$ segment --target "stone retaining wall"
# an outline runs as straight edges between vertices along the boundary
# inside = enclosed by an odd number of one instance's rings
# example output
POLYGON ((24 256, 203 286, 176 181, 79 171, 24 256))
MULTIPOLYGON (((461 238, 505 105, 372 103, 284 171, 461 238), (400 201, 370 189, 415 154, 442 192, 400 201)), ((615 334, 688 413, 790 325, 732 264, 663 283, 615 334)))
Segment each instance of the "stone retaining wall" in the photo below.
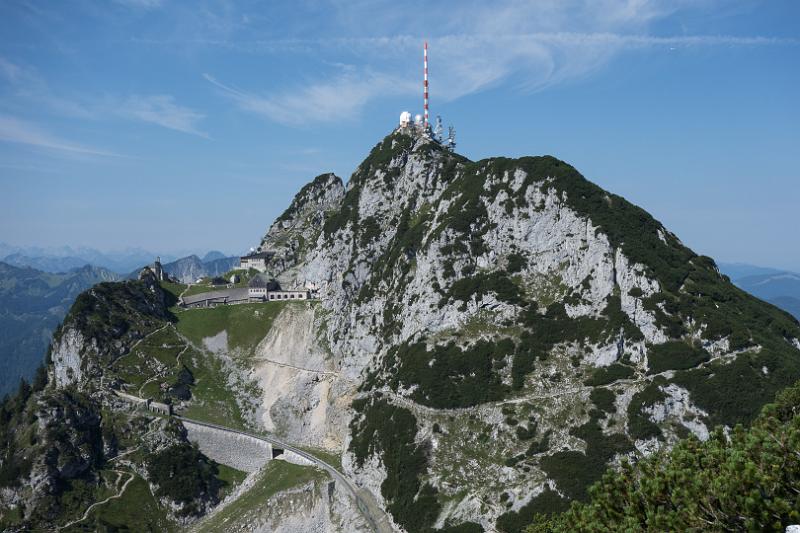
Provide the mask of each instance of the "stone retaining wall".
POLYGON ((219 463, 248 473, 256 471, 272 458, 272 446, 266 442, 249 436, 207 427, 183 420, 182 423, 187 430, 189 440, 197 444, 202 453, 219 463))

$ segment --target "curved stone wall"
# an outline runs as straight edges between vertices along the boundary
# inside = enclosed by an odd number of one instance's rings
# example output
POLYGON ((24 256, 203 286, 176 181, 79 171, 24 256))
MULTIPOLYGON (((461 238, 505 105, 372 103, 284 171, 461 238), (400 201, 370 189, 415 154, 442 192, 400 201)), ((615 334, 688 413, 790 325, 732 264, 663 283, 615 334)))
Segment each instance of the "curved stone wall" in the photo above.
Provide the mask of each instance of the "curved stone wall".
POLYGON ((189 440, 197 444, 200 450, 208 457, 219 463, 248 473, 256 471, 272 458, 272 446, 267 442, 245 435, 199 425, 183 420, 182 423, 187 430, 189 440))

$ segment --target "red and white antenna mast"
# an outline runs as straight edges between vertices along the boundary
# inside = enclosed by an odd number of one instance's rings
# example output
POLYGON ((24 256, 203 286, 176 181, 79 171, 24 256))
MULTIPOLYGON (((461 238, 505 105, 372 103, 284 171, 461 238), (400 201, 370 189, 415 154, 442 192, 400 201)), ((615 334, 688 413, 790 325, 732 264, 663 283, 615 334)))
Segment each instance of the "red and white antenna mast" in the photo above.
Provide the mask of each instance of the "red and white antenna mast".
POLYGON ((427 132, 429 124, 428 94, 428 44, 426 40, 424 43, 424 127, 427 132))

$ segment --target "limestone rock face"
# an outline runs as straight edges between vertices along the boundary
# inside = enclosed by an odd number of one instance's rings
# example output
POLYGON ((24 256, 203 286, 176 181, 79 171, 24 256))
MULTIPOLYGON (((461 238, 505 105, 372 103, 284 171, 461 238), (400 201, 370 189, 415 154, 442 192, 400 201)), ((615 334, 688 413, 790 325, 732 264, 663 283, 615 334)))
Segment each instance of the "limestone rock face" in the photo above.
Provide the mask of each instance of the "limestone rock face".
POLYGON ((53 369, 55 382, 58 387, 65 387, 73 383, 80 381, 82 376, 81 365, 81 357, 80 352, 86 348, 84 346, 85 340, 80 332, 75 329, 70 329, 64 333, 53 349, 51 355, 53 362, 53 369))
POLYGON ((372 531, 363 518, 353 506, 347 494, 332 482, 325 480, 313 480, 286 490, 282 490, 254 508, 238 516, 226 525, 226 530, 235 532, 284 533, 334 533, 344 531, 358 533, 372 531))
POLYGON ((341 178, 330 173, 318 176, 298 193, 289 207, 270 227, 258 248, 258 251, 270 251, 276 254, 272 260, 273 272, 283 272, 292 268, 305 258, 309 245, 317 240, 327 213, 338 209, 344 194, 344 188, 341 178))
POLYGON ((335 359, 318 336, 321 319, 316 306, 312 304, 299 304, 285 307, 275 320, 269 333, 256 348, 255 359, 255 375, 262 391, 260 424, 269 432, 279 434, 292 442, 335 450, 341 449, 343 436, 347 421, 344 416, 347 404, 342 405, 342 400, 346 400, 350 384, 340 379, 335 359))
POLYGON ((117 358, 126 354, 145 335, 166 324, 168 314, 164 294, 150 268, 142 270, 140 280, 117 283, 101 283, 81 294, 65 319, 54 335, 51 351, 53 381, 58 388, 77 384, 80 390, 99 386, 101 379, 109 365, 117 358))
MULTIPOLYGON (((576 481, 562 475, 581 461, 614 465, 622 456, 651 451, 691 432, 703 439, 713 423, 732 424, 753 415, 769 396, 756 392, 751 405, 732 407, 706 383, 713 375, 728 392, 752 377, 772 391, 795 378, 775 378, 774 370, 741 374, 734 366, 761 369, 764 349, 780 355, 769 361, 799 378, 796 322, 736 290, 708 258, 696 255, 643 210, 585 180, 574 168, 552 157, 469 161, 426 138, 397 131, 376 146, 343 188, 338 177, 321 175, 306 187, 262 239, 261 249, 278 252, 271 271, 285 287, 312 284, 319 288, 318 335, 331 354, 322 362, 313 348, 281 362, 333 371, 322 383, 292 377, 293 385, 267 391, 271 428, 284 412, 298 422, 284 430, 299 439, 319 442, 315 410, 334 420, 349 419, 350 424, 328 426, 347 447, 343 463, 347 473, 373 492, 403 529, 432 526, 473 521, 488 527, 510 519, 547 488, 566 500, 578 497, 599 471, 576 481), (781 326, 760 332, 745 324, 755 316, 772 316, 781 326), (397 457, 418 457, 411 467, 397 457), (344 402, 332 403, 330 390, 344 402), (307 405, 295 400, 307 393, 307 405)), ((280 358, 276 336, 262 345, 264 352, 280 358)))

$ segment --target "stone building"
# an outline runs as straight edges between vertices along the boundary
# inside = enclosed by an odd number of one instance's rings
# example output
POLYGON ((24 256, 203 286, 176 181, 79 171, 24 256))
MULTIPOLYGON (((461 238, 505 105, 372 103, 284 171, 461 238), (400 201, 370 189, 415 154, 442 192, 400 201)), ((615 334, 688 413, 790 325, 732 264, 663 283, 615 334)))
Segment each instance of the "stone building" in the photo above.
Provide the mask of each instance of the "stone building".
POLYGON ((267 295, 268 291, 268 282, 264 280, 259 276, 254 276, 248 284, 248 294, 249 298, 254 299, 266 300, 267 295))
POLYGON ((248 288, 248 293, 251 300, 266 301, 293 300, 306 300, 310 298, 310 290, 282 290, 279 285, 275 280, 268 281, 259 276, 255 276, 249 283, 248 288))
POLYGON ((273 252, 256 252, 240 257, 240 268, 247 270, 251 268, 261 272, 266 272, 269 261, 276 254, 273 252))
POLYGON ((268 291, 267 296, 267 301, 292 300, 306 300, 310 299, 310 292, 307 290, 298 290, 290 291, 278 290, 276 291, 268 291))

